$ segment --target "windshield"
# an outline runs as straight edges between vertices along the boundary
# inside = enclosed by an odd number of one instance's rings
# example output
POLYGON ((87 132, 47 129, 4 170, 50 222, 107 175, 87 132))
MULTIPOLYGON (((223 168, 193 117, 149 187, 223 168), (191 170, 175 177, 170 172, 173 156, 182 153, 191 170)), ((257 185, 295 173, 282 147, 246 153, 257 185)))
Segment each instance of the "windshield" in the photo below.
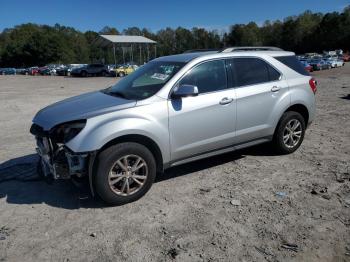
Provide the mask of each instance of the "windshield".
POLYGON ((185 63, 177 62, 156 61, 152 61, 141 67, 131 74, 121 80, 116 84, 105 90, 103 92, 108 94, 122 97, 126 99, 139 100, 145 99, 154 95, 185 65, 185 63))

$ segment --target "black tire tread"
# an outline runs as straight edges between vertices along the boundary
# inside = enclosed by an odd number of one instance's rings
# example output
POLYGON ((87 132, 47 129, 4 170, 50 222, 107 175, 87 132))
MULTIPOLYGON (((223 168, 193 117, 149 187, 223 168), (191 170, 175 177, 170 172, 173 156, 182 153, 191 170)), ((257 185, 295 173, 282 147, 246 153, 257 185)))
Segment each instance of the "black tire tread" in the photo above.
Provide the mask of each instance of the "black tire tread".
POLYGON ((107 203, 113 205, 121 205, 135 201, 141 197, 148 192, 152 185, 155 179, 156 175, 156 163, 153 155, 149 149, 142 145, 138 143, 132 142, 125 142, 119 144, 113 145, 107 148, 101 152, 98 156, 98 164, 95 176, 94 177, 94 183, 97 194, 107 203), (148 177, 144 186, 139 191, 132 195, 128 196, 119 196, 114 193, 109 187, 108 182, 108 174, 109 170, 116 160, 122 156, 126 154, 131 154, 133 153, 142 156, 147 163, 148 167, 148 177))
POLYGON ((300 113, 293 111, 286 111, 282 116, 276 128, 273 140, 273 144, 277 152, 281 154, 289 154, 295 152, 300 146, 303 141, 303 140, 305 133, 305 121, 303 117, 300 113), (302 133, 301 138, 298 144, 293 148, 288 148, 284 145, 283 140, 283 132, 284 128, 288 121, 289 121, 294 118, 296 118, 301 122, 302 128, 302 133))

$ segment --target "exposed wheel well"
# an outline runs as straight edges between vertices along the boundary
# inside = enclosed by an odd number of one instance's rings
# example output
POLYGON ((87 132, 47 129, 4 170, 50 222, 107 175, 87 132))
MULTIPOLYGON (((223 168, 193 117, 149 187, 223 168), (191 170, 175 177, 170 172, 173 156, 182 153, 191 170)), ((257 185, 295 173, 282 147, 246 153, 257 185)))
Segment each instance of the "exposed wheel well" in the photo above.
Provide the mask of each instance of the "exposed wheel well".
POLYGON ((308 110, 304 105, 300 104, 296 104, 291 106, 284 112, 290 111, 294 111, 297 112, 301 114, 305 121, 305 125, 307 126, 309 118, 309 114, 308 110))
POLYGON ((99 151, 100 152, 106 148, 110 147, 112 145, 124 142, 134 142, 143 145, 149 149, 153 155, 156 161, 157 169, 158 173, 163 171, 163 159, 161 151, 159 147, 156 142, 153 141, 153 140, 146 136, 140 135, 126 135, 114 139, 110 141, 102 147, 99 151))

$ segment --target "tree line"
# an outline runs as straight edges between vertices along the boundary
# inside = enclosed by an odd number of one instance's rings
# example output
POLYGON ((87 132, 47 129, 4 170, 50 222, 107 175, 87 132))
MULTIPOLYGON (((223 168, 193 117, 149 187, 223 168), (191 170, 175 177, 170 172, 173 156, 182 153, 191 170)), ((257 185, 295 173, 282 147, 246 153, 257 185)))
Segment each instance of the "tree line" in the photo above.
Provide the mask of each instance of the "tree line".
MULTIPOLYGON (((180 27, 173 29, 168 27, 157 32, 153 32, 145 28, 132 27, 119 31, 115 28, 106 26, 99 32, 90 31, 82 32, 73 28, 57 24, 52 26, 28 23, 5 29, 0 34, 0 67, 25 67, 37 65, 39 66, 51 63, 95 63, 100 62, 109 64, 114 63, 112 47, 102 47, 98 39, 100 34, 110 34, 141 35, 151 39, 157 41, 157 54, 153 47, 148 49, 143 48, 140 56, 138 46, 134 46, 134 59, 136 63, 144 61, 148 54, 152 57, 182 53, 188 50, 197 49, 218 49, 230 46, 275 46, 298 53, 313 52, 320 52, 326 50, 342 49, 349 52, 350 46, 350 5, 341 12, 317 13, 307 11, 297 16, 288 17, 281 21, 266 21, 260 26, 253 22, 246 24, 233 24, 227 32, 222 32, 195 27, 191 29, 180 27)), ((117 47, 117 62, 122 63, 122 49, 117 47)), ((128 53, 125 54, 128 62, 128 53)))

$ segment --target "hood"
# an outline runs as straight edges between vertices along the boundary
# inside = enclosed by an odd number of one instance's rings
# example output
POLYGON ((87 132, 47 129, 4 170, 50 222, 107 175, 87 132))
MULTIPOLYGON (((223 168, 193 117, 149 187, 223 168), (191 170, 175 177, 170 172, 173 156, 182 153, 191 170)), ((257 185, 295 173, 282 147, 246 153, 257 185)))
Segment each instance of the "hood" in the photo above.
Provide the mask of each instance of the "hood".
POLYGON ((44 128, 45 132, 58 124, 70 121, 90 118, 94 116, 132 107, 136 106, 136 101, 128 100, 118 97, 108 95, 96 90, 95 92, 88 93, 66 99, 48 106, 39 111, 34 118, 32 122, 44 128))

